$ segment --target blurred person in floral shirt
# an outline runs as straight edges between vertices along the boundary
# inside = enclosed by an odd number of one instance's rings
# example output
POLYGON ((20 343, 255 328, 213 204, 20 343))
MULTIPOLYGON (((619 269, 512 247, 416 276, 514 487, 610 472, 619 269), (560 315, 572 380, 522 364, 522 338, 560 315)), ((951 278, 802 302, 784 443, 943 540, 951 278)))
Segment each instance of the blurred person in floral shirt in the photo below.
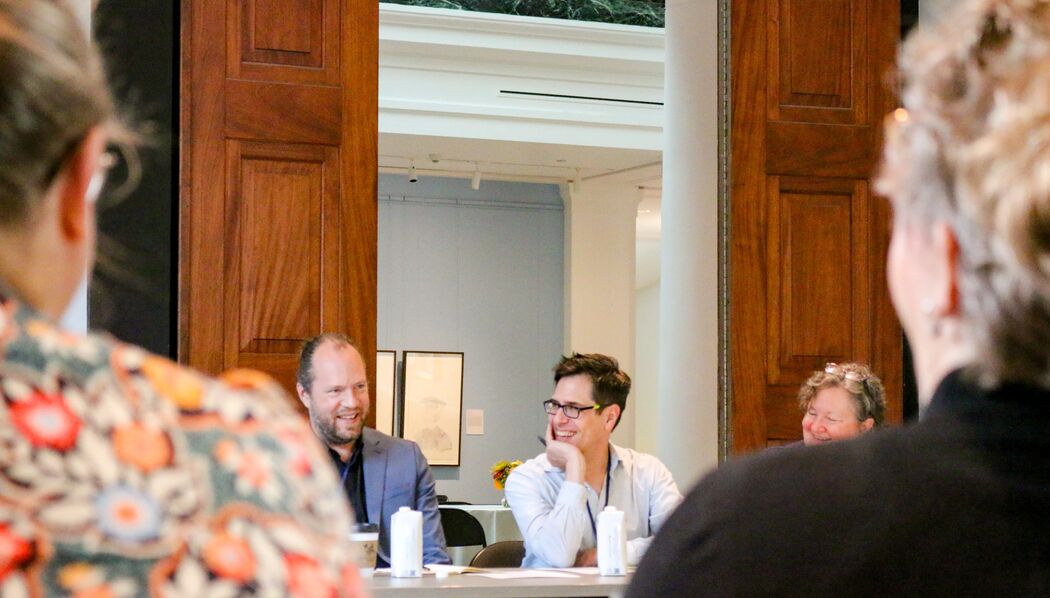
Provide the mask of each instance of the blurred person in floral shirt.
POLYGON ((333 472, 309 428, 270 379, 252 371, 232 371, 216 381, 106 337, 68 335, 54 326, 94 261, 95 203, 107 165, 106 143, 131 138, 117 121, 98 53, 64 2, 56 0, 0 0, 0 595, 153 596, 260 595, 332 596, 364 594, 345 544, 352 520, 333 472))

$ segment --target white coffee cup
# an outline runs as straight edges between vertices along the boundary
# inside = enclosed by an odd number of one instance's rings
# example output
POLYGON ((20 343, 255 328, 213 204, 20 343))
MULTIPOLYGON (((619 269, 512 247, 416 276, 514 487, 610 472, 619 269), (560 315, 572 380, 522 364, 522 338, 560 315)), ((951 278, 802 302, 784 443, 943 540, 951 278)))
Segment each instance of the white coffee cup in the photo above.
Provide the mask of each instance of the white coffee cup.
POLYGON ((376 565, 379 537, 379 525, 372 523, 356 523, 350 535, 351 555, 360 572, 363 577, 372 577, 376 565))

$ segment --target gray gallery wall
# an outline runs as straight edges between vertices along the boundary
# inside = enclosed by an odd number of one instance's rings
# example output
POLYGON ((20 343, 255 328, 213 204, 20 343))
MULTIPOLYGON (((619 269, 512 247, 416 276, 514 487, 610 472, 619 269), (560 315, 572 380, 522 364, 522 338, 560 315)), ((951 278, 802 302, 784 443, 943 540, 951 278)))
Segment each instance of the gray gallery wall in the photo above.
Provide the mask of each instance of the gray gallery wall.
POLYGON ((461 351, 465 354, 463 409, 484 409, 484 435, 462 435, 461 467, 433 467, 439 494, 477 504, 499 502, 503 495, 492 488, 488 470, 496 460, 534 457, 543 449, 536 439, 546 420, 539 404, 551 394, 551 369, 561 353, 563 334, 563 206, 555 185, 483 181, 479 191, 470 190, 470 180, 426 177, 413 184, 403 175, 381 175, 379 180, 378 347, 384 349, 405 350, 461 351))

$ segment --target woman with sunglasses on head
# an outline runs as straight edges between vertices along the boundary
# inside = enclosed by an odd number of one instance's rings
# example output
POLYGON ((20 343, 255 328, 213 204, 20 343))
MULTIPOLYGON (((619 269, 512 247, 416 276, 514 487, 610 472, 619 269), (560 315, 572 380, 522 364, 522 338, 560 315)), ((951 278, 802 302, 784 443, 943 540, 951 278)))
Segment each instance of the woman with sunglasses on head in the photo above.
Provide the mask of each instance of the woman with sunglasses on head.
POLYGON ((296 415, 277 385, 261 374, 239 370, 216 381, 103 335, 76 336, 55 327, 93 263, 96 233, 95 206, 107 163, 103 153, 108 143, 131 137, 119 122, 97 49, 64 0, 0 0, 0 596, 60 596, 356 595, 363 592, 346 545, 352 519, 330 466, 306 423, 296 415))
POLYGON ((806 446, 811 446, 853 438, 883 424, 885 412, 885 395, 883 385, 866 364, 854 363, 838 364, 828 363, 824 370, 814 372, 800 388, 798 395, 799 407, 803 414, 802 424, 803 442, 806 446))

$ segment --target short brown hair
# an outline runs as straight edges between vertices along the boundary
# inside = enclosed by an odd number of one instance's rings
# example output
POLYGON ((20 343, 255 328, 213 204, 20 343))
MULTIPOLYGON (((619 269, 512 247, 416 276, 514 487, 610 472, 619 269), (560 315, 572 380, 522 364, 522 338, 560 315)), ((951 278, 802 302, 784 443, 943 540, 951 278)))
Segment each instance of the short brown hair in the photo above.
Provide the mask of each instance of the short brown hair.
POLYGON ((631 388, 631 378, 619 368, 618 362, 615 358, 601 354, 585 354, 573 353, 572 356, 563 356, 554 369, 554 380, 556 385, 562 378, 578 375, 588 375, 592 382, 592 399, 601 408, 614 404, 620 407, 620 417, 615 424, 618 425, 626 406, 626 400, 631 388))
POLYGON ((842 364, 828 363, 824 370, 815 371, 799 389, 798 398, 800 410, 805 412, 813 399, 819 391, 828 388, 842 388, 850 394, 858 421, 863 422, 870 418, 874 420, 876 426, 880 426, 884 423, 886 405, 884 387, 881 381, 867 365, 859 363, 848 363, 842 364))
POLYGON ((347 335, 337 332, 326 332, 306 340, 301 347, 297 375, 297 381, 309 394, 314 379, 312 369, 314 353, 325 343, 330 342, 339 347, 352 347, 360 353, 359 347, 347 335))

